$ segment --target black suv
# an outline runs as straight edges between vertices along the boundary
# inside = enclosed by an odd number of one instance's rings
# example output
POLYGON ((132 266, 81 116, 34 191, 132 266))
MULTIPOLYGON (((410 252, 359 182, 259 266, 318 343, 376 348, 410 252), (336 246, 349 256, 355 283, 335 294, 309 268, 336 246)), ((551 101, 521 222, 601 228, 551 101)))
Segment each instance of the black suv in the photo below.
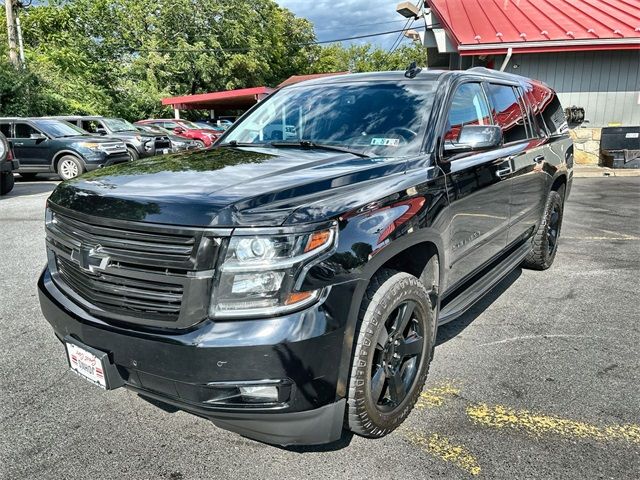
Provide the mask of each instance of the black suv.
POLYGON ((12 149, 5 136, 0 132, 0 195, 5 195, 12 191, 14 184, 14 178, 13 171, 19 169, 19 161, 14 159, 13 156, 12 149))
POLYGON ((126 386, 146 398, 211 419, 217 425, 263 441, 279 444, 332 442, 340 437, 343 426, 366 437, 381 437, 396 428, 410 412, 424 385, 439 325, 457 318, 515 267, 548 269, 556 255, 564 205, 572 183, 572 148, 563 111, 554 91, 540 82, 481 68, 463 72, 411 71, 407 78, 402 72, 355 74, 309 81, 280 89, 245 114, 212 149, 104 169, 58 186, 48 201, 46 224, 48 263, 38 283, 42 311, 65 347, 71 369, 105 389, 126 386), (287 132, 286 138, 266 138, 273 131, 287 132))
POLYGON ((158 135, 147 132, 141 132, 131 123, 126 120, 119 118, 111 118, 95 116, 60 116, 55 118, 64 120, 68 122, 72 123, 85 130, 96 135, 105 135, 122 140, 126 145, 129 156, 131 160, 135 160, 156 155, 168 154, 172 152, 172 145, 168 136, 164 135, 158 135))
POLYGON ((19 162, 18 172, 26 179, 34 178, 37 173, 57 173, 64 180, 71 179, 85 172, 129 160, 125 146, 120 140, 91 135, 71 124, 57 120, 34 118, 0 118, 0 133, 4 134, 12 145, 15 157, 19 162))

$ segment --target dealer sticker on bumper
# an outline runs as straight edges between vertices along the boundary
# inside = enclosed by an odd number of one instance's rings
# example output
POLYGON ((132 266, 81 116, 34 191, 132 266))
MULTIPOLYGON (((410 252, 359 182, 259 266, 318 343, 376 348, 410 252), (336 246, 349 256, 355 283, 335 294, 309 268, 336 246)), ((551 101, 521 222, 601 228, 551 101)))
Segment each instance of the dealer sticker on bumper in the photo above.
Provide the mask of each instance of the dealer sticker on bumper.
POLYGON ((72 370, 81 376, 104 389, 107 389, 104 366, 100 358, 76 345, 67 342, 66 347, 70 365, 72 370))

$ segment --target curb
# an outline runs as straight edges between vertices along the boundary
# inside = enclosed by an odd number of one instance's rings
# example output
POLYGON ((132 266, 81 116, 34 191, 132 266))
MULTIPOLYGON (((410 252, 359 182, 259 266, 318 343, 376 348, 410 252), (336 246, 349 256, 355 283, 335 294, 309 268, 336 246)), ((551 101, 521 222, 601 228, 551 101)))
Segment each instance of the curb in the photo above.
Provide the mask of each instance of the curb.
POLYGON ((614 169, 606 167, 574 165, 573 174, 573 178, 584 178, 607 177, 636 177, 640 176, 640 169, 614 169))

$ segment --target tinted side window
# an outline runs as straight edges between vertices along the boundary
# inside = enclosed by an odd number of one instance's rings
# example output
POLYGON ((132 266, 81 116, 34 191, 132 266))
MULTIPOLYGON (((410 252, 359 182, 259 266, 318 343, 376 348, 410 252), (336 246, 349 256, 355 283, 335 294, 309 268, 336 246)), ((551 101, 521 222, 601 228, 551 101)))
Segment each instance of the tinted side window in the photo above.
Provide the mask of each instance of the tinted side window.
POLYGON ((30 138, 31 134, 36 134, 41 132, 32 127, 28 124, 24 123, 15 123, 15 138, 30 138))
POLYGON ((568 127, 564 111, 560 102, 555 92, 548 103, 543 108, 542 115, 545 122, 552 135, 564 133, 568 131, 568 127))
POLYGON ((508 143, 517 141, 527 139, 527 132, 523 112, 515 93, 513 87, 505 85, 488 84, 488 92, 492 105, 492 112, 495 123, 500 126, 503 132, 504 142, 508 143))
POLYGON ((0 124, 0 131, 6 138, 10 138, 11 137, 10 132, 10 124, 8 123, 2 123, 4 124, 0 124))
POLYGON ((482 88, 479 83, 466 83, 459 86, 454 94, 450 108, 445 129, 444 141, 457 142, 461 128, 465 125, 491 125, 489 110, 482 88))
POLYGON ((173 129, 179 126, 177 123, 173 122, 164 122, 161 126, 168 129, 173 129))

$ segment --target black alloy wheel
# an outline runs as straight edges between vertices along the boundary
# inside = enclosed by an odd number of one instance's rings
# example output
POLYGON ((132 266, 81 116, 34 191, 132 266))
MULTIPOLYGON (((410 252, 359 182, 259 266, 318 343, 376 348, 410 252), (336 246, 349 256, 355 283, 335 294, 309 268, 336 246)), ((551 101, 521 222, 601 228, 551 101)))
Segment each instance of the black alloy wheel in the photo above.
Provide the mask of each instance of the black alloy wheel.
POLYGON ((420 309, 416 309, 416 301, 408 300, 399 305, 391 314, 379 332, 374 353, 372 373, 369 391, 372 401, 381 411, 389 412, 401 405, 415 380, 418 372, 418 364, 424 348, 424 319, 419 318, 423 314, 420 309))
POLYGON ((410 413, 420 394, 426 378, 433 351, 437 310, 432 304, 430 294, 421 280, 408 273, 385 269, 374 275, 367 290, 361 307, 359 329, 353 356, 347 398, 346 426, 355 433, 368 437, 382 437, 397 428, 410 413))
POLYGON ((544 270, 548 268, 553 264, 558 248, 559 239, 561 231, 563 214, 565 188, 562 185, 558 191, 549 192, 542 219, 538 228, 532 240, 532 247, 530 252, 523 262, 522 266, 526 268, 538 270, 544 270))

